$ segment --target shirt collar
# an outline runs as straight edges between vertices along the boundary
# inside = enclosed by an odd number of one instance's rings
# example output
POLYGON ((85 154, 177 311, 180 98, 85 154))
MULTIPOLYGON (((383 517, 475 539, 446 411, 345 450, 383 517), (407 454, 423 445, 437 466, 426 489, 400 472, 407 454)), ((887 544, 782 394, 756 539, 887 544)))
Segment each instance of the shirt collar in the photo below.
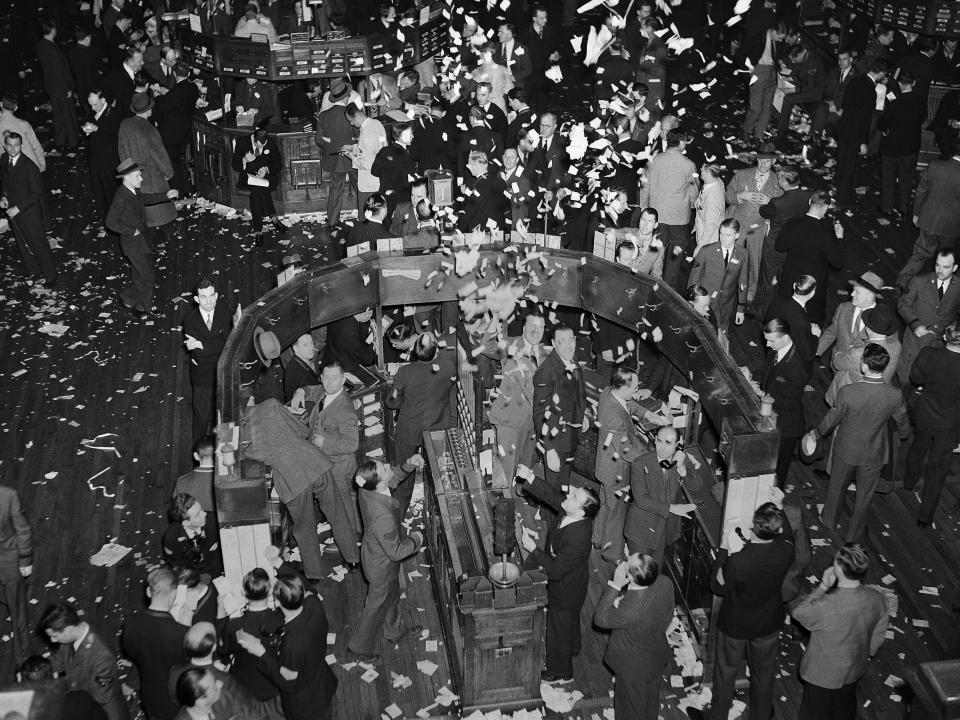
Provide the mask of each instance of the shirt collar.
POLYGON ((80 638, 79 638, 73 643, 74 651, 79 650, 80 646, 89 634, 90 630, 89 624, 87 623, 84 631, 80 638))
POLYGON ((561 529, 567 526, 583 519, 584 518, 572 518, 568 516, 564 516, 559 525, 561 529))
POLYGON ((783 348, 777 351, 777 359, 776 357, 777 362, 781 362, 785 356, 789 353, 793 346, 793 342, 791 338, 790 343, 783 348))
POLYGON ((613 397, 617 400, 622 407, 629 412, 627 401, 621 398, 615 393, 611 393, 613 397))
POLYGON ((95 120, 99 120, 101 116, 105 113, 109 106, 106 102, 96 114, 95 116, 95 120))
POLYGON ((324 400, 325 407, 343 393, 343 387, 342 389, 336 393, 332 395, 325 395, 324 400))

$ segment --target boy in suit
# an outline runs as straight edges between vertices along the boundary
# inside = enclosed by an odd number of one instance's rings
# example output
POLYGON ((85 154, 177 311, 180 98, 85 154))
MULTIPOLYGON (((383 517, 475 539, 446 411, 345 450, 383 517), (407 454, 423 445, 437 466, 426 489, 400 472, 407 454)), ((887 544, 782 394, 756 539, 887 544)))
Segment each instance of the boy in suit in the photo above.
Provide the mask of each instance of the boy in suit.
POLYGON ((205 277, 200 279, 194 299, 198 306, 187 313, 182 324, 185 339, 184 344, 190 355, 190 378, 192 390, 193 421, 194 443, 201 437, 210 433, 214 412, 217 362, 231 331, 231 318, 228 309, 217 310, 218 295, 212 281, 205 277))
POLYGON ((547 483, 537 480, 532 470, 522 465, 518 467, 518 481, 523 481, 528 491, 552 507, 559 513, 549 525, 543 550, 539 546, 526 528, 522 538, 522 545, 529 554, 527 560, 544 568, 548 578, 548 589, 545 670, 540 674, 543 682, 565 684, 573 681, 573 656, 581 651, 580 611, 585 600, 589 582, 589 561, 591 550, 592 523, 600 507, 600 500, 595 491, 589 488, 569 487, 565 494, 547 483))
POLYGON ((728 218, 721 223, 719 233, 720 241, 708 244, 697 251, 688 282, 688 288, 699 284, 711 294, 711 307, 716 315, 718 327, 726 331, 734 324, 739 325, 743 323, 745 306, 747 301, 750 258, 747 249, 736 245, 740 232, 740 223, 736 219, 728 218))

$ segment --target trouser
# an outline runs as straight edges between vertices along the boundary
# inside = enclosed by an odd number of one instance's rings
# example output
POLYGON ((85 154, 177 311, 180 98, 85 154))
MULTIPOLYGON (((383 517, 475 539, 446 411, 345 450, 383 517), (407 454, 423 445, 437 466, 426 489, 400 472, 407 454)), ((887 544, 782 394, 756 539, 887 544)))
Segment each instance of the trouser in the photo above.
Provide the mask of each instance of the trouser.
POLYGON ((276 212, 271 193, 268 188, 252 188, 249 195, 250 209, 252 216, 252 225, 254 232, 261 232, 263 227, 263 218, 276 216, 276 212))
POLYGON ((919 353, 923 348, 928 346, 943 347, 943 343, 938 333, 933 332, 918 338, 908 326, 904 331, 900 355, 896 372, 902 390, 905 395, 909 395, 915 388, 910 382, 910 373, 914 362, 919 353))
POLYGON ((911 256, 898 275, 896 284, 906 286, 909 282, 923 267, 927 260, 933 256, 939 248, 952 246, 956 239, 956 236, 936 235, 921 229, 913 248, 911 256))
POLYGON ((10 618, 13 629, 13 639, 14 659, 17 665, 21 663, 27 658, 30 638, 30 632, 27 616, 27 580, 20 575, 18 561, 5 561, 0 564, 0 607, 5 608, 7 614, 10 618))
POLYGON ((657 536, 656 545, 652 547, 648 544, 640 543, 635 539, 630 537, 626 537, 626 543, 630 554, 639 553, 645 553, 649 555, 662 567, 663 559, 666 547, 666 529, 657 536))
POLYGON ((99 165, 90 165, 91 181, 97 215, 100 220, 104 219, 119 186, 115 176, 115 168, 105 168, 99 165))
POLYGON ((855 720, 857 713, 856 681, 835 689, 823 688, 806 681, 798 716, 798 720, 855 720))
POLYGON ((532 419, 521 428, 516 428, 500 425, 496 425, 498 449, 503 451, 500 455, 500 460, 505 475, 506 487, 511 487, 516 476, 516 469, 519 463, 532 468, 536 452, 536 443, 532 419))
MULTIPOLYGON (((402 480, 398 483, 396 488, 392 492, 393 497, 399 501, 401 510, 400 517, 402 522, 405 517, 411 501, 416 481, 416 472, 412 471, 402 480)), ((394 464, 398 469, 402 463, 398 462, 394 464)), ((408 459, 413 453, 407 454, 408 459)))
POLYGON ((838 511, 851 477, 856 473, 856 493, 854 507, 849 523, 845 541, 852 542, 858 540, 864 524, 867 511, 878 484, 883 465, 869 466, 856 466, 848 463, 834 455, 832 459, 832 466, 822 516, 823 521, 830 529, 835 530, 838 511))
POLYGON ((792 92, 785 95, 782 102, 778 125, 778 130, 787 130, 789 126, 789 122, 794 106, 810 103, 815 106, 811 111, 811 121, 814 115, 817 111, 815 108, 819 106, 822 94, 821 92, 792 92))
MULTIPOLYGON (((759 281, 764 239, 764 231, 758 226, 757 228, 747 228, 741 231, 740 237, 736 243, 747 250, 749 259, 748 272, 746 280, 748 288, 747 297, 747 302, 753 302, 756 294, 759 281)), ((744 278, 741 272, 741 280, 744 278)))
POLYGON ((576 452, 576 448, 569 450, 557 450, 560 463, 560 468, 558 472, 551 471, 548 466, 546 453, 543 453, 543 459, 544 477, 545 481, 558 491, 562 491, 563 486, 569 485, 572 468, 572 460, 576 452))
POLYGON ((528 92, 528 102, 531 108, 539 115, 546 111, 549 97, 549 81, 544 74, 548 68, 542 68, 538 70, 536 68, 529 77, 525 81, 528 92))
POLYGON ((127 304, 137 310, 144 312, 150 311, 152 307, 152 300, 155 288, 155 277, 151 252, 125 252, 126 256, 131 265, 131 284, 120 291, 120 297, 127 304))
POLYGON ((369 654, 375 651, 381 634, 389 641, 396 640, 402 633, 400 622, 400 587, 399 582, 400 562, 391 563, 390 569, 380 575, 368 578, 368 590, 363 609, 353 634, 348 642, 348 649, 359 654, 369 654))
POLYGON ((627 510, 627 506, 622 497, 622 491, 629 486, 629 476, 622 481, 610 480, 601 483, 600 491, 601 499, 601 505, 594 523, 593 542, 601 547, 600 552, 603 558, 612 562, 618 562, 624 558, 624 526, 627 510))
POLYGON ((73 148, 79 143, 79 127, 74 98, 54 93, 48 93, 51 103, 55 136, 55 144, 59 146, 63 145, 73 148))
POLYGON ((312 488, 308 489, 284 504, 292 519, 292 533, 299 549, 304 574, 311 580, 320 579, 323 575, 323 569, 321 559, 321 549, 319 543, 317 530, 318 520, 314 504, 315 500, 312 488))
POLYGON ((257 701, 256 706, 259 716, 268 720, 285 720, 285 715, 282 709, 280 696, 278 695, 268 700, 257 701))
POLYGON ((42 274, 48 282, 54 281, 58 273, 46 235, 32 224, 25 231, 21 231, 20 225, 14 217, 11 221, 16 241, 27 270, 27 274, 32 276, 42 274))
POLYGON ((214 415, 215 385, 203 386, 192 384, 193 433, 194 443, 205 435, 209 434, 211 425, 214 415))
POLYGON ((547 611, 546 634, 545 667, 547 673, 556 677, 569 678, 573 676, 573 656, 581 651, 580 611, 556 610, 548 606, 547 611))
POLYGON ((906 215, 912 210, 910 200, 919 154, 898 156, 881 155, 881 209, 886 212, 891 212, 894 208, 894 204, 897 193, 897 185, 899 182, 899 200, 898 209, 906 215))
POLYGON ((777 487, 783 489, 786 483, 791 462, 799 441, 802 436, 781 436, 779 442, 777 459, 775 472, 776 476, 777 487))
POLYGON ((166 144, 164 144, 173 168, 173 176, 170 181, 170 187, 177 190, 182 198, 193 189, 190 180, 189 169, 186 160, 186 154, 189 141, 184 141, 166 144))
POLYGON ((358 175, 356 169, 348 172, 329 172, 330 183, 328 188, 327 211, 327 224, 332 227, 340 222, 341 213, 346 186, 348 181, 356 199, 360 197, 357 185, 358 175))
POLYGON ((773 709, 773 696, 775 676, 777 672, 780 641, 780 629, 769 635, 753 639, 737 639, 727 636, 721 630, 717 634, 716 657, 713 672, 712 705, 708 720, 726 720, 734 698, 736 683, 740 668, 746 658, 750 674, 749 703, 749 720, 769 720, 773 709))
POLYGON ((686 279, 689 274, 689 268, 686 258, 691 238, 689 223, 681 225, 660 225, 660 236, 664 246, 664 262, 663 281, 682 294, 686 286, 686 279), (680 249, 679 253, 674 254, 676 248, 680 249))
POLYGON ((776 73, 772 65, 755 65, 752 75, 758 79, 749 86, 749 107, 743 125, 743 133, 746 138, 753 132, 757 140, 761 140, 766 132, 772 111, 772 106, 777 84, 776 73))
POLYGON ((859 177, 860 165, 860 144, 840 137, 837 142, 837 201, 839 205, 853 205, 855 201, 855 188, 859 177))
POLYGON ((628 718, 636 720, 656 720, 658 716, 661 688, 663 681, 659 674, 648 680, 641 680, 630 677, 623 677, 617 676, 614 698, 614 714, 616 718, 628 718))
POLYGON ((946 439, 935 437, 928 433, 917 429, 913 442, 907 454, 904 479, 904 488, 909 491, 917 484, 924 467, 924 461, 929 451, 929 458, 927 462, 918 520, 925 522, 933 521, 945 480, 950 471, 954 455, 952 451, 957 444, 946 439))

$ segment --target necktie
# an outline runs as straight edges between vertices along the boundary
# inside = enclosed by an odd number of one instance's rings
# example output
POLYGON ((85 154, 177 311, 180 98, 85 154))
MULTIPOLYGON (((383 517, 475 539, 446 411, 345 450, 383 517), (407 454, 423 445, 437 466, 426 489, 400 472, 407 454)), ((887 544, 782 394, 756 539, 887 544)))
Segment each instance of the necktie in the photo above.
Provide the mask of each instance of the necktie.
POLYGON ((944 295, 944 292, 945 288, 943 283, 942 282, 938 282, 938 295, 940 300, 942 300, 944 295))
POLYGON ((729 250, 724 249, 723 251, 723 255, 725 267, 727 267, 729 263, 729 250))
POLYGON ((852 332, 855 337, 858 334, 862 327, 862 311, 859 307, 855 311, 852 332))
POLYGON ((206 320, 206 324, 208 331, 212 331, 212 315, 207 315, 206 320))
POLYGON ((324 410, 327 398, 326 394, 321 400, 319 404, 319 411, 317 412, 321 412, 324 410))

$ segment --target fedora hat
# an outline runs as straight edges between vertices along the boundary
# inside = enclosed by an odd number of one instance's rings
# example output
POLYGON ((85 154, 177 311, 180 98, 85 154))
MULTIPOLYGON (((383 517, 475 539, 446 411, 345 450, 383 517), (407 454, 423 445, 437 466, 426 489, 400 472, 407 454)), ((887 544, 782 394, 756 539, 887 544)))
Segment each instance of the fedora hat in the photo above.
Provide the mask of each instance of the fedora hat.
POLYGON ((352 86, 342 78, 335 78, 331 83, 329 92, 331 102, 338 102, 348 96, 352 91, 352 86))
POLYGON ((147 93, 135 93, 131 101, 130 111, 135 114, 139 114, 145 112, 150 109, 155 105, 154 99, 147 93))
POLYGON ((816 432, 811 432, 804 435, 801 439, 799 447, 799 454, 802 462, 809 465, 824 457, 826 453, 825 443, 822 437, 816 432))
POLYGON ((135 160, 128 158, 123 160, 116 170, 116 177, 122 177, 130 173, 138 170, 142 170, 142 168, 135 160))
POLYGON ((253 345, 258 356, 265 367, 270 367, 272 361, 280 356, 281 352, 281 347, 277 336, 272 331, 264 331, 262 327, 257 327, 255 333, 253 345))
POLYGON ((889 336, 897 331, 897 324, 891 309, 884 305, 878 305, 863 311, 862 316, 864 324, 867 328, 875 333, 885 336, 889 336))
POLYGON ((859 286, 872 292, 877 296, 881 296, 883 285, 882 279, 875 273, 869 271, 864 273, 856 279, 848 281, 852 286, 859 286))
POLYGON ((774 143, 762 143, 754 155, 757 160, 764 159, 777 159, 778 155, 774 143))

